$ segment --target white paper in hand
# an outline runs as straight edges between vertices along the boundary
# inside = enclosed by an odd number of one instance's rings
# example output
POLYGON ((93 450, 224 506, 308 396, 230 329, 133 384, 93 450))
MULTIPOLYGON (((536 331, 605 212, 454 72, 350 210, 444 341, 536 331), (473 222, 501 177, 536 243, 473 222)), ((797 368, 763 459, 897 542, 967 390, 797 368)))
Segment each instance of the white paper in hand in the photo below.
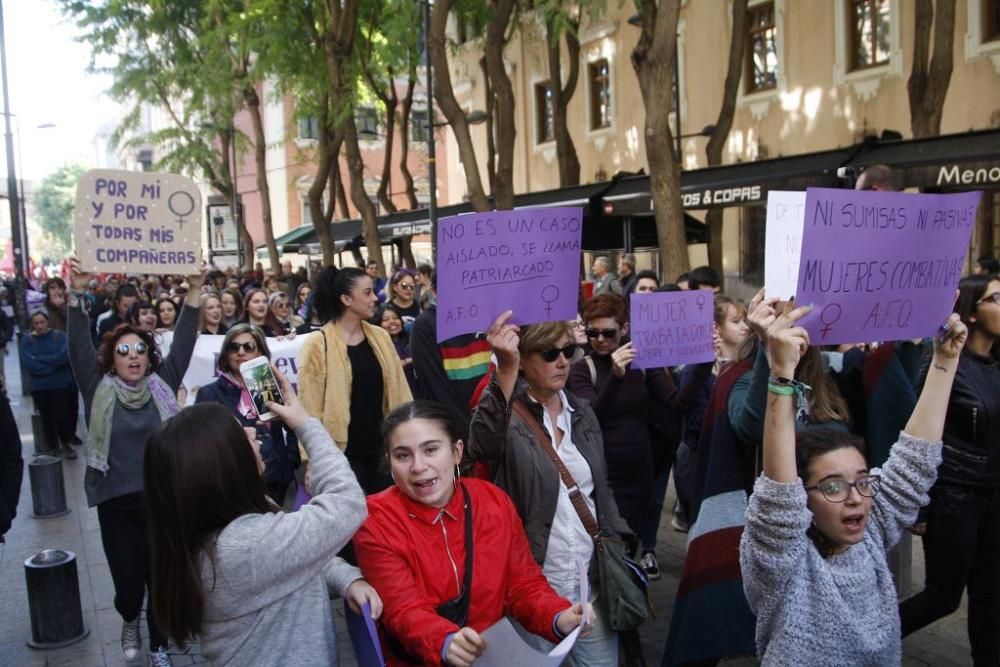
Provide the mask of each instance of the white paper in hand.
POLYGON ((765 235, 765 281, 766 295, 786 299, 795 294, 798 282, 805 209, 806 192, 792 191, 770 191, 768 195, 765 235))
POLYGON ((540 652, 527 644, 516 631, 509 620, 505 617, 480 634, 486 643, 486 649, 475 663, 478 667, 508 667, 513 664, 522 667, 556 667, 561 664, 572 649, 581 631, 581 625, 574 630, 547 654, 540 652))
POLYGON ((580 582, 580 599, 583 609, 583 616, 581 625, 590 625, 593 621, 588 611, 588 606, 590 598, 588 573, 586 564, 581 558, 577 558, 577 562, 580 582))

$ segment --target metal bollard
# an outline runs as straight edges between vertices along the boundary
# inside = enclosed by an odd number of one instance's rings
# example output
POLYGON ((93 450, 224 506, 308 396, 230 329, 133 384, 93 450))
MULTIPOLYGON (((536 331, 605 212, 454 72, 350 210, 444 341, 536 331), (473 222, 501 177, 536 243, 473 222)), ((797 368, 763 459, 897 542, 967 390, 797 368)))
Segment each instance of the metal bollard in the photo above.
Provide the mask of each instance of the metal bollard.
POLYGON ((46 549, 24 561, 32 634, 32 639, 26 642, 29 647, 39 649, 52 649, 64 647, 79 641, 88 636, 90 630, 84 627, 75 554, 66 550, 46 549))
POLYGON ((38 455, 28 464, 33 506, 33 517, 38 518, 52 518, 65 515, 70 511, 67 506, 61 459, 47 455, 38 455))
POLYGON ((34 413, 31 416, 32 430, 33 434, 35 455, 47 454, 53 451, 47 440, 42 421, 41 415, 34 413))

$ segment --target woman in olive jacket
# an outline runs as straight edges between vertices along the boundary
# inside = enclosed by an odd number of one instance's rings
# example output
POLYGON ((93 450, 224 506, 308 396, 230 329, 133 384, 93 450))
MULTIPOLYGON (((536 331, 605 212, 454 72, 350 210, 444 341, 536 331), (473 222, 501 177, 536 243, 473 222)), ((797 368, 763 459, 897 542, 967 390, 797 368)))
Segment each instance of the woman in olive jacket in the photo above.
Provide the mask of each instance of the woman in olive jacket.
MULTIPOLYGON (((512 314, 509 310, 493 322, 487 337, 497 359, 497 366, 472 418, 469 449, 472 459, 489 463, 494 482, 509 494, 523 522, 533 556, 555 592, 569 599, 579 599, 577 557, 591 564, 591 581, 596 581, 594 544, 572 504, 556 467, 537 439, 535 429, 543 429, 579 488, 602 533, 615 538, 630 531, 618 511, 608 481, 600 426, 589 404, 564 390, 575 346, 568 322, 548 322, 519 328, 508 322, 512 314), (514 408, 515 402, 521 402, 536 424, 528 424, 514 408)), ((570 655, 574 665, 597 665, 618 664, 618 637, 606 622, 607 613, 599 599, 594 633, 578 641, 570 655)), ((525 640, 547 649, 536 637, 526 636, 525 640)))

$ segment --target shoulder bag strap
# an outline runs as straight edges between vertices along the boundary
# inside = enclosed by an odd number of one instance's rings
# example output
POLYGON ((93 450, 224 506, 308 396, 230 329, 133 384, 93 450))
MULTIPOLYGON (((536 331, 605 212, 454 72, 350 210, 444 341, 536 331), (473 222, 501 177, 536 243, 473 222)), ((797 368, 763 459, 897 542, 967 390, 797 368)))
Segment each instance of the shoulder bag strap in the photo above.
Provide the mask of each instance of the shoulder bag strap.
POLYGON ((521 400, 514 400, 512 408, 521 418, 537 438, 542 449, 549 457, 557 469, 562 480, 568 491, 571 502, 588 534, 595 539, 600 535, 600 529, 598 523, 589 509, 584 497, 574 479, 557 453, 549 436, 521 400))

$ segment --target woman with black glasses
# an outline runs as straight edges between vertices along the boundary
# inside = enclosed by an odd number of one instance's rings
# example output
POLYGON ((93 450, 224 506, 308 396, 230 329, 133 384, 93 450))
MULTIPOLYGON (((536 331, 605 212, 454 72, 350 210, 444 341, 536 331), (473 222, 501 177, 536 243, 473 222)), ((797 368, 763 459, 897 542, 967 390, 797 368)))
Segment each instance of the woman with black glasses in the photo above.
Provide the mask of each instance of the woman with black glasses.
POLYGON ((258 328, 242 322, 227 331, 218 360, 219 376, 215 382, 200 388, 195 403, 214 402, 225 405, 244 427, 256 427, 261 457, 265 467, 263 476, 267 493, 279 507, 284 503, 286 492, 300 463, 298 444, 294 431, 277 419, 267 424, 260 422, 252 400, 240 372, 240 365, 247 361, 263 356, 271 359, 263 332, 258 328))
MULTIPOLYGON (((630 532, 620 516, 609 484, 600 425, 590 405, 565 390, 576 345, 569 322, 549 322, 519 327, 509 323, 513 311, 507 311, 492 324, 487 337, 498 362, 473 416, 470 429, 469 453, 472 459, 489 463, 494 482, 509 494, 524 525, 532 556, 556 593, 570 600, 580 599, 577 559, 590 564, 590 579, 596 581, 597 573, 594 544, 548 451, 549 444, 572 477, 601 533, 614 537, 630 532)), ((606 600, 597 599, 597 617, 592 634, 577 641, 570 655, 571 665, 618 665, 618 637, 607 622, 606 600)), ((525 635, 525 639, 543 649, 551 646, 535 635, 525 635)), ((594 594, 599 587, 591 585, 594 594)))
MULTIPOLYGON (((102 337, 98 351, 91 342, 89 318, 80 306, 90 275, 82 271, 79 261, 72 257, 72 291, 68 309, 68 338, 70 363, 83 399, 89 430, 85 487, 89 506, 96 507, 103 545, 115 590, 115 608, 122 617, 121 648, 127 660, 137 659, 141 648, 139 617, 147 587, 152 598, 149 549, 143 503, 143 465, 146 439, 162 422, 178 412, 177 392, 193 352, 197 334, 199 296, 202 275, 188 276, 190 288, 175 328, 170 354, 162 360, 151 331, 123 322, 102 337)), ((147 613, 151 664, 161 667, 171 664, 167 649, 167 640, 157 628, 153 601, 149 599, 147 613)))

